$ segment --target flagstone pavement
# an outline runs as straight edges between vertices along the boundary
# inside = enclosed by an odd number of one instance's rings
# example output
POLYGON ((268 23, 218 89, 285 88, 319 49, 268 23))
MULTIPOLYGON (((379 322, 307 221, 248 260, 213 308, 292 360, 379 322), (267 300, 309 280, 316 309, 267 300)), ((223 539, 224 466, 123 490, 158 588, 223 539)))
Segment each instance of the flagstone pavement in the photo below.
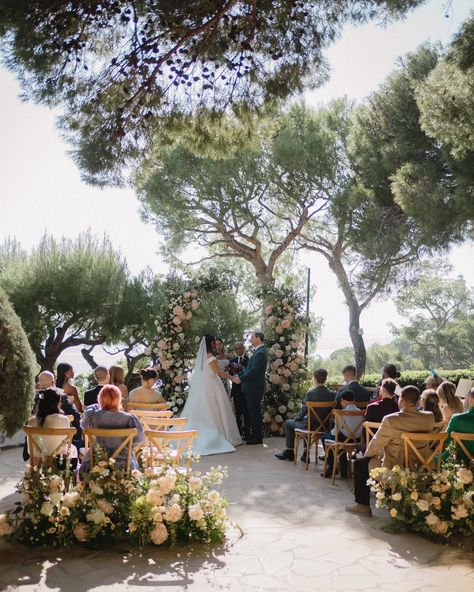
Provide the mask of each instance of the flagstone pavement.
MULTIPOLYGON (((224 484, 224 492, 230 501, 229 514, 239 527, 233 528, 226 544, 212 547, 200 546, 172 549, 150 547, 144 550, 131 549, 124 546, 92 551, 79 548, 65 550, 49 549, 37 550, 0 542, 0 590, 84 592, 90 590, 96 592, 165 590, 250 592, 265 591, 318 591, 441 592, 474 592, 474 556, 472 540, 464 548, 439 546, 415 535, 385 533, 380 528, 387 514, 378 510, 372 519, 344 513, 343 507, 353 501, 350 481, 337 480, 335 486, 319 476, 321 465, 311 464, 307 473, 302 464, 276 460, 273 455, 283 444, 282 438, 265 440, 265 446, 241 446, 236 453, 202 458, 201 469, 220 464, 229 467, 229 477, 224 484)), ((0 451, 0 512, 15 502, 14 487, 22 472, 21 448, 0 451)))

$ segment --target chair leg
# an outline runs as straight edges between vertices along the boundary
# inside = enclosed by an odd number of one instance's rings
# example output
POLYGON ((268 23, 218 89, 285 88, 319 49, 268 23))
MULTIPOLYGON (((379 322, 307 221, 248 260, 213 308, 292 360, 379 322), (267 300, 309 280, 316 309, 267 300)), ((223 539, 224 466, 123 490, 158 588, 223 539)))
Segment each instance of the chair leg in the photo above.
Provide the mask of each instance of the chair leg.
POLYGON ((328 456, 329 450, 327 446, 325 444, 324 447, 324 457, 325 455, 324 461, 323 474, 326 475, 327 467, 328 456))
POLYGON ((332 483, 334 486, 337 468, 339 464, 339 457, 338 450, 336 446, 334 446, 333 449, 333 457, 332 478, 332 483))
POLYGON ((306 451, 305 470, 307 471, 308 469, 310 453, 311 446, 310 441, 311 436, 309 436, 305 438, 306 446, 306 451))
POLYGON ((294 464, 298 463, 297 462, 297 457, 299 445, 300 438, 299 434, 295 434, 294 447, 294 464))
POLYGON ((318 464, 318 446, 319 440, 318 436, 316 436, 313 438, 313 442, 315 447, 315 464, 318 464))

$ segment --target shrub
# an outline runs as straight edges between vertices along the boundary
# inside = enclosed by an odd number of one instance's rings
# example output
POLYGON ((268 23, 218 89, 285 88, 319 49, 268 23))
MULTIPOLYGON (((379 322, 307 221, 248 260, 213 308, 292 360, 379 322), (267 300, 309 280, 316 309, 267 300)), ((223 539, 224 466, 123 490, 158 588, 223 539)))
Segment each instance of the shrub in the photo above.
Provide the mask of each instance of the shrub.
POLYGON ((35 361, 25 333, 18 317, 15 313, 4 292, 0 291, 0 431, 5 432, 7 436, 13 435, 24 423, 30 411, 34 394, 35 361))

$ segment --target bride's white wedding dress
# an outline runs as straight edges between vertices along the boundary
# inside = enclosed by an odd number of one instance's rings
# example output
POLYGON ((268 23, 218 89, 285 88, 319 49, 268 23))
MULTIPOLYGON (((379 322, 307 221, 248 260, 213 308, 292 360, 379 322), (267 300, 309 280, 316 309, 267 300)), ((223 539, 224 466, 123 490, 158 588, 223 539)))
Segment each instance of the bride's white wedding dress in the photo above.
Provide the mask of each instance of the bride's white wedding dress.
POLYGON ((192 375, 190 379, 190 387, 188 396, 181 415, 189 419, 185 429, 198 430, 198 435, 193 442, 193 451, 203 456, 208 455, 235 452, 234 446, 240 445, 242 442, 229 398, 220 379, 209 366, 210 362, 216 360, 215 356, 207 358, 204 339, 201 344, 192 375))

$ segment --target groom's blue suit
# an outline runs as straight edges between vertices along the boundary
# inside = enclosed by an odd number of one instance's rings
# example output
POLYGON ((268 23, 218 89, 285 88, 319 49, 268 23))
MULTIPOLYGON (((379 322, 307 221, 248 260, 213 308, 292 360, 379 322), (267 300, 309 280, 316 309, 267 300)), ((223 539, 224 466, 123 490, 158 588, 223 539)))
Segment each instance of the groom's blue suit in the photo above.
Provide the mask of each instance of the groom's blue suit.
POLYGON ((248 364, 247 368, 238 375, 242 382, 241 392, 245 395, 249 415, 250 431, 251 441, 262 441, 262 427, 263 422, 261 402, 265 392, 266 384, 265 376, 267 365, 267 349, 262 345, 256 349, 248 364))

